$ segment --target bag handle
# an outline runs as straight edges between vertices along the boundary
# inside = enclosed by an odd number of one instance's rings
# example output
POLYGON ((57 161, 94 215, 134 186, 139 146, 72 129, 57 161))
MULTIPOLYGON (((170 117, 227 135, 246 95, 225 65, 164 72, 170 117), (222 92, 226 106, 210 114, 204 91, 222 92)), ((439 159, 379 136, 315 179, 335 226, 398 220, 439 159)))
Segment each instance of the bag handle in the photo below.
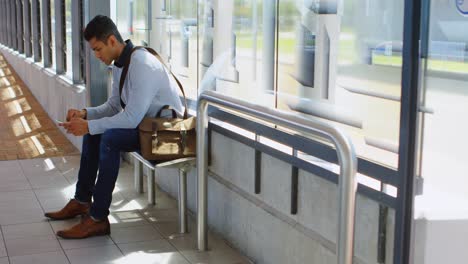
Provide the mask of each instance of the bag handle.
POLYGON ((122 108, 124 109, 126 105, 122 100, 121 96, 125 79, 128 71, 129 65, 131 60, 131 56, 134 51, 141 48, 145 49, 159 60, 162 64, 169 72, 175 80, 179 87, 181 91, 184 98, 184 106, 185 106, 183 119, 187 119, 188 117, 187 106, 187 102, 185 93, 181 83, 178 79, 167 66, 164 62, 159 54, 153 49, 148 47, 138 46, 136 47, 135 47, 131 50, 127 60, 124 63, 124 65, 120 79, 119 86, 120 103, 122 108))

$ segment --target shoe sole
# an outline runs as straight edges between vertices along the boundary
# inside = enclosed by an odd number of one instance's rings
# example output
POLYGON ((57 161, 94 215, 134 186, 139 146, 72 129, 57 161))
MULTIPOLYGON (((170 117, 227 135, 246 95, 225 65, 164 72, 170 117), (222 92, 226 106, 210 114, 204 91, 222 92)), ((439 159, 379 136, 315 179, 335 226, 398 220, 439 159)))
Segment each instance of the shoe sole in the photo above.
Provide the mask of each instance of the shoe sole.
POLYGON ((64 239, 83 239, 95 236, 99 236, 110 235, 110 230, 106 230, 106 231, 96 233, 88 235, 89 236, 79 237, 68 237, 60 235, 57 231, 57 233, 56 235, 64 239))
POLYGON ((54 217, 50 215, 45 214, 43 215, 51 220, 65 220, 72 219, 78 216, 86 215, 88 213, 81 213, 73 216, 63 217, 54 217))

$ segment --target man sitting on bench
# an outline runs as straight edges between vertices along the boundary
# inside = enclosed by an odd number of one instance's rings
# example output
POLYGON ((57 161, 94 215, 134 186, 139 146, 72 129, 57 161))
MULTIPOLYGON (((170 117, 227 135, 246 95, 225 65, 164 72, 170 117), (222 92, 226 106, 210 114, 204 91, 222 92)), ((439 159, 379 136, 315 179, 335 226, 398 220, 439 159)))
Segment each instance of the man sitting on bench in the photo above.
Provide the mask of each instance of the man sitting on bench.
POLYGON ((85 215, 80 223, 68 229, 58 231, 57 235, 64 238, 83 238, 94 236, 110 234, 110 226, 108 218, 113 192, 119 171, 120 155, 121 151, 129 152, 138 151, 140 146, 137 126, 145 116, 154 116, 163 106, 168 105, 180 115, 184 110, 178 95, 178 87, 158 59, 144 49, 139 49, 131 53, 134 47, 130 40, 124 42, 116 26, 111 19, 105 16, 98 15, 89 22, 84 32, 84 37, 97 58, 108 66, 114 61, 113 74, 112 95, 104 104, 96 107, 89 107, 83 110, 71 109, 67 112, 67 122, 61 124, 68 132, 76 136, 84 136, 83 141, 80 166, 74 199, 71 199, 65 207, 59 211, 45 213, 46 217, 56 220, 69 219, 81 215, 85 215), (119 91, 119 82, 123 68, 131 57, 126 79, 122 91, 119 91))

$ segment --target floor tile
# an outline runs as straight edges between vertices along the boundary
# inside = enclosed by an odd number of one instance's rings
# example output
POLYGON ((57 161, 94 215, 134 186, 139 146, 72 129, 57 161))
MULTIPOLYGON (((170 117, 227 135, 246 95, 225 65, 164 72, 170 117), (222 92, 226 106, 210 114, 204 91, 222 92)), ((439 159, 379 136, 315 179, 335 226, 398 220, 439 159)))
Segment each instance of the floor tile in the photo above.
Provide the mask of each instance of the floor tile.
MULTIPOLYGON (((69 250, 65 250, 65 253, 69 260, 71 264, 75 264, 108 263, 118 263, 123 259, 123 255, 116 245, 106 245, 108 246, 103 246, 87 248, 73 249, 69 250)), ((133 263, 138 263, 137 261, 133 263)))
POLYGON ((9 259, 8 257, 0 257, 0 264, 10 264, 9 259))
POLYGON ((20 256, 15 256, 10 258, 10 264, 69 264, 69 262, 64 253, 61 249, 60 251, 52 252, 48 252, 28 255, 20 256))
POLYGON ((56 233, 57 231, 67 229, 77 224, 81 221, 81 216, 80 218, 79 216, 72 219, 64 220, 49 220, 50 225, 51 225, 54 232, 56 233))
POLYGON ((114 204, 112 208, 111 207, 112 211, 130 211, 143 209, 147 207, 148 205, 147 201, 142 202, 140 201, 126 199, 124 198, 120 204, 114 204))
POLYGON ((7 250, 10 257, 15 256, 26 255, 40 253, 56 251, 62 250, 61 249, 60 245, 55 236, 49 236, 27 237, 25 238, 5 240, 7 250))
POLYGON ((55 188, 66 188, 71 185, 70 184, 66 178, 61 174, 57 174, 44 176, 37 176, 29 179, 30 184, 33 189, 55 188))
POLYGON ((2 226, 3 235, 5 240, 7 241, 11 239, 15 239, 26 238, 41 236, 53 236, 54 234, 53 230, 48 222, 41 222, 37 223, 21 224, 10 225, 6 225, 2 226))
POLYGON ((156 228, 165 238, 181 236, 189 236, 195 239, 197 230, 194 222, 189 221, 187 233, 183 234, 179 234, 179 224, 176 220, 171 222, 163 222, 155 223, 152 225, 156 227, 156 228))
POLYGON ((22 224, 23 223, 34 223, 44 221, 46 221, 45 216, 44 218, 42 209, 30 209, 26 210, 18 209, 20 211, 10 212, 6 212, 0 211, 0 225, 22 224))
POLYGON ((0 202, 0 213, 20 213, 20 214, 24 213, 28 213, 28 211, 37 209, 41 211, 41 207, 39 203, 36 198, 32 198, 34 199, 25 200, 27 199, 21 200, 14 200, 10 202, 3 202, 5 201, 0 202))
POLYGON ((53 162, 57 169, 58 169, 63 173, 67 172, 73 169, 77 170, 79 168, 80 162, 80 155, 77 155, 73 156, 69 156, 55 157, 51 158, 53 162))
POLYGON ((182 252, 182 255, 192 263, 203 264, 248 264, 253 263, 243 256, 233 250, 225 250, 223 251, 212 251, 200 252, 194 251, 196 252, 182 252))
POLYGON ((162 222, 170 222, 177 221, 178 219, 178 212, 177 208, 172 208, 168 209, 162 209, 146 210, 142 211, 143 214, 145 218, 149 221, 153 223, 162 222))
MULTIPOLYGON (((198 252, 197 245, 197 236, 176 236, 168 238, 168 241, 174 246, 182 253, 189 252, 198 252)), ((209 232, 208 239, 208 249, 211 251, 228 251, 232 249, 224 240, 210 233, 209 232)))
POLYGON ((119 228, 112 228, 111 233, 111 237, 115 243, 119 244, 122 243, 145 241, 153 240, 162 238, 161 234, 151 225, 142 225, 144 226, 139 226, 119 228))
POLYGON ((33 191, 31 190, 25 190, 23 191, 1 192, 0 193, 0 203, 7 203, 16 202, 20 200, 36 200, 36 197, 33 191))
POLYGON ((2 184, 0 186, 0 192, 9 191, 7 192, 16 191, 27 190, 31 190, 32 188, 28 180, 27 180, 24 176, 13 179, 2 180, 2 184))
POLYGON ((180 253, 176 252, 167 252, 163 253, 151 252, 146 252, 140 251, 131 253, 116 261, 112 264, 132 264, 136 263, 143 264, 190 264, 180 253))
POLYGON ((12 160, 10 161, 0 161, 0 167, 3 168, 10 168, 14 167, 16 168, 20 168, 20 165, 18 161, 16 160, 12 160))
POLYGON ((79 168, 73 168, 63 171, 62 172, 62 173, 66 179, 67 179, 70 184, 75 184, 77 182, 78 178, 79 168))
POLYGON ((73 187, 65 188, 51 188, 34 190, 34 192, 40 202, 44 202, 49 199, 63 199, 67 201, 68 202, 74 195, 75 190, 74 185, 73 187))
POLYGON ((147 188, 144 186, 145 195, 138 194, 135 190, 132 183, 131 187, 121 191, 121 194, 128 200, 138 203, 142 205, 141 211, 163 210, 168 209, 177 209, 177 201, 175 200, 165 193, 158 189, 156 191, 156 205, 149 205, 146 196, 146 192, 147 188))
POLYGON ((166 240, 162 239, 157 239, 157 240, 129 243, 117 244, 117 245, 125 255, 128 255, 135 252, 161 253, 168 252, 177 252, 177 249, 173 246, 166 240))
POLYGON ((58 240, 64 250, 70 249, 74 249, 90 247, 109 245, 113 245, 114 243, 110 237, 108 236, 96 236, 98 237, 93 237, 82 239, 66 239, 58 238, 58 240))
POLYGON ((149 225, 150 223, 136 210, 132 211, 124 211, 112 212, 108 217, 112 228, 129 227, 134 226, 149 225))
POLYGON ((36 194, 38 200, 45 212, 46 211, 55 211, 55 209, 60 209, 64 207, 70 200, 74 195, 74 185, 73 188, 67 187, 68 188, 36 189, 34 191, 36 194))
POLYGON ((41 205, 45 212, 57 211, 62 208, 68 203, 70 199, 62 198, 59 198, 55 199, 48 199, 40 201, 41 205))
POLYGON ((16 178, 21 177, 25 177, 23 173, 22 169, 18 162, 12 163, 6 163, 12 161, 1 161, 0 164, 0 179, 16 178))

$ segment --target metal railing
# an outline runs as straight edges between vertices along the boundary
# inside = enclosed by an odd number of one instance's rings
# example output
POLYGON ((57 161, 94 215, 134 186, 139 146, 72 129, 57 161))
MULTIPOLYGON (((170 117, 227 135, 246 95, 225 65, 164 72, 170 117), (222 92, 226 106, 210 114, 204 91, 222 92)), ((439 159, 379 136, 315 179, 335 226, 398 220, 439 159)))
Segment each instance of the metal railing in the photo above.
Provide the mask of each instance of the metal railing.
POLYGON ((350 140, 343 132, 331 125, 314 120, 309 120, 295 115, 256 105, 230 97, 222 95, 213 91, 205 91, 199 96, 197 114, 197 180, 198 190, 197 213, 198 235, 198 248, 201 252, 207 250, 207 183, 208 161, 208 104, 223 110, 233 111, 253 117, 287 128, 299 131, 308 135, 318 136, 331 141, 335 146, 337 150, 339 164, 341 165, 339 180, 339 212, 337 246, 337 264, 352 264, 353 254, 355 206, 355 200, 357 187, 357 183, 355 178, 357 165, 357 160, 353 145, 350 140))

